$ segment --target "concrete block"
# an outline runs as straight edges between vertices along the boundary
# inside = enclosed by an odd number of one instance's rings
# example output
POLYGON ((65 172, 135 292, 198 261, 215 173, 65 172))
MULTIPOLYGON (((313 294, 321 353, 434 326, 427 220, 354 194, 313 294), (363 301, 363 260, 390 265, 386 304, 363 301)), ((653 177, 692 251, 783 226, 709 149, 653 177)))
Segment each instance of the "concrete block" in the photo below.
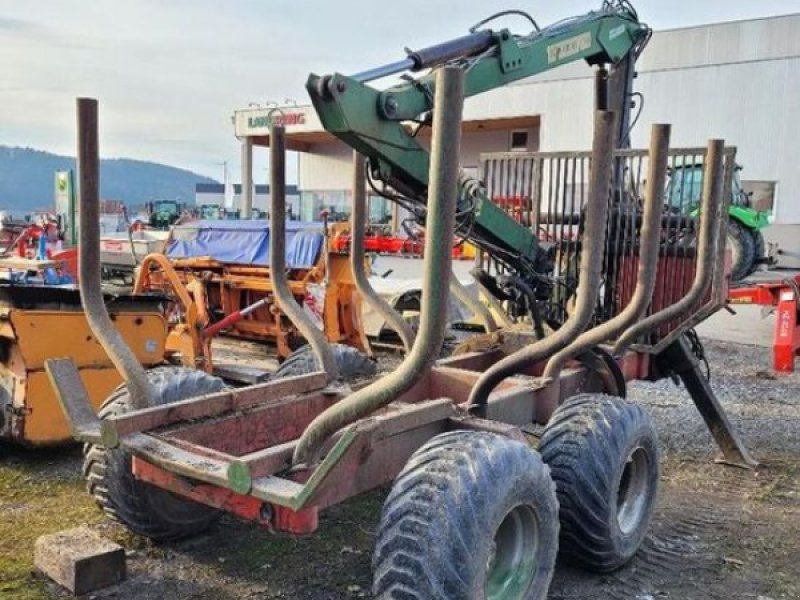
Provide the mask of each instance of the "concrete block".
POLYGON ((85 526, 52 534, 44 535, 38 538, 35 544, 34 559, 35 566, 45 574, 75 595, 81 595, 119 583, 125 578, 126 570, 124 549, 117 544, 105 539, 85 526))

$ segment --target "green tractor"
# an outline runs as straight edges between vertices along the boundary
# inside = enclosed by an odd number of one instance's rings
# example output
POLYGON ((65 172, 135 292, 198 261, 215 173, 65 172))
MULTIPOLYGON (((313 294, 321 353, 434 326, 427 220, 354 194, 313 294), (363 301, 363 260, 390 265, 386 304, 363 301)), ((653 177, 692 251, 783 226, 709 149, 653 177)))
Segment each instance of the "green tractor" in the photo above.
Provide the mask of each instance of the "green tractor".
MULTIPOLYGON (((732 254, 732 281, 739 281, 754 272, 758 264, 768 262, 762 229, 769 224, 770 211, 759 211, 751 206, 750 194, 746 193, 742 187, 739 173, 742 167, 737 165, 734 173, 727 234, 727 245, 732 254)), ((668 206, 687 212, 692 216, 697 216, 702 192, 702 184, 703 164, 673 166, 670 170, 667 190, 668 206)))
POLYGON ((153 229, 162 230, 168 230, 180 217, 183 207, 179 202, 167 200, 158 200, 149 203, 148 207, 149 211, 149 224, 153 229))

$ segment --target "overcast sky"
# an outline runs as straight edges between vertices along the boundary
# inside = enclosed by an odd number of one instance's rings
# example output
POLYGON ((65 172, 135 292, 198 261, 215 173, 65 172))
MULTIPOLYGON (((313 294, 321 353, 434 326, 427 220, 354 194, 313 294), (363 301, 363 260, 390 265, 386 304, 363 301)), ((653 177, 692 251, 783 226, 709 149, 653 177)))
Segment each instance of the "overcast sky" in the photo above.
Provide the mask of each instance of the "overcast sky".
MULTIPOLYGON (((463 34, 472 23, 497 10, 516 8, 528 9, 541 25, 598 8, 600 0, 563 0, 512 2, 508 0, 297 1, 271 0, 0 0, 0 144, 29 146, 63 154, 75 154, 74 97, 82 95, 100 99, 101 153, 106 157, 127 157, 168 163, 221 179, 222 161, 227 160, 238 182, 239 154, 230 119, 234 109, 271 100, 281 102, 287 98, 307 103, 303 85, 309 72, 354 72, 403 57, 403 46, 420 47, 463 34)), ((657 29, 800 12, 800 0, 633 0, 641 19, 657 29)), ((255 179, 265 178, 263 156, 256 155, 255 179)), ((525 30, 524 23, 508 21, 509 27, 525 30)))

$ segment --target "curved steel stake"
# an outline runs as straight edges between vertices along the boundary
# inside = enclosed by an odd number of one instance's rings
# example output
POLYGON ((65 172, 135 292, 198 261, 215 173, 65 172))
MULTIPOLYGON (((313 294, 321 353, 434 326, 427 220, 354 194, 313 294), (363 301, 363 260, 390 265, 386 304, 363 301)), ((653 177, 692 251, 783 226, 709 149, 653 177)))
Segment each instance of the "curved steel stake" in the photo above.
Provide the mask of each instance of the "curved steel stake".
MULTIPOLYGON (((323 370, 333 379, 338 379, 339 373, 335 357, 323 333, 311 321, 297 302, 291 290, 286 273, 286 225, 285 208, 286 204, 285 191, 285 128, 281 125, 273 124, 270 130, 271 217, 269 242, 270 246, 270 276, 273 286, 275 298, 279 307, 310 344, 323 370)), ((323 251, 328 252, 327 246, 323 251)))
POLYGON ((350 253, 351 267, 356 288, 365 302, 371 306, 399 336, 407 353, 412 349, 415 336, 414 332, 405 319, 382 298, 375 291, 369 282, 365 269, 365 253, 364 249, 365 227, 367 215, 367 199, 365 186, 366 172, 365 159, 359 153, 354 151, 353 156, 353 203, 351 219, 351 236, 350 253))
POLYGON ((594 138, 591 163, 589 200, 587 204, 585 227, 582 244, 580 269, 575 311, 557 332, 500 360, 484 372, 473 387, 468 402, 469 407, 482 407, 486 405, 490 392, 505 378, 521 372, 526 368, 553 355, 577 338, 588 325, 594 311, 598 290, 601 282, 602 260, 597 259, 603 251, 610 194, 612 156, 615 115, 610 111, 595 111, 594 138))
POLYGON ((603 342, 612 339, 642 317, 651 301, 655 287, 660 239, 660 226, 664 200, 664 182, 666 178, 668 160, 670 129, 670 125, 653 125, 651 134, 647 180, 640 240, 641 238, 636 288, 628 304, 617 316, 602 324, 585 332, 570 345, 552 357, 549 361, 543 375, 544 379, 551 380, 557 379, 562 368, 569 360, 603 342))
POLYGON ((136 409, 148 408, 152 403, 152 391, 144 369, 111 321, 103 297, 99 248, 100 227, 99 173, 98 128, 98 103, 96 99, 77 98, 78 145, 77 164, 78 169, 79 225, 80 238, 79 249, 79 286, 82 304, 90 329, 107 353, 111 361, 124 378, 129 392, 132 406, 136 409))
POLYGON ((446 320, 442 318, 448 302, 448 286, 441 285, 449 276, 452 264, 451 242, 454 232, 456 203, 458 184, 464 73, 459 67, 443 67, 437 71, 428 203, 428 218, 426 224, 424 272, 420 329, 413 347, 400 366, 394 371, 343 399, 317 416, 305 430, 294 451, 293 465, 315 463, 321 445, 336 431, 390 403, 415 384, 438 357, 444 340, 446 320))
POLYGON ((620 354, 644 334, 654 330, 691 310, 707 291, 712 283, 715 253, 719 231, 718 222, 720 218, 720 202, 723 183, 723 160, 724 140, 710 140, 708 144, 703 181, 703 193, 700 211, 700 229, 698 242, 697 267, 694 281, 686 295, 677 302, 658 312, 636 323, 624 332, 616 343, 613 350, 615 354, 620 354))

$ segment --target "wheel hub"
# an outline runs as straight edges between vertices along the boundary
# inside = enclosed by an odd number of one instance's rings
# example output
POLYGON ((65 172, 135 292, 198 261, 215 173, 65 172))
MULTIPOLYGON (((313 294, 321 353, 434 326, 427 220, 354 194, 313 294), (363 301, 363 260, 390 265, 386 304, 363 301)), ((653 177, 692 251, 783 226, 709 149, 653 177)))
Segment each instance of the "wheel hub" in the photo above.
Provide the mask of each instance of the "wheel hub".
POLYGON ((524 597, 535 574, 536 557, 538 552, 538 524, 535 512, 532 507, 520 505, 512 509, 506 516, 495 534, 488 558, 485 592, 486 600, 516 600, 524 597))
POLYGON ((636 530, 646 512, 649 485, 648 470, 648 460, 647 453, 642 447, 638 447, 632 452, 625 465, 620 481, 617 494, 617 521, 621 532, 626 536, 636 530))

